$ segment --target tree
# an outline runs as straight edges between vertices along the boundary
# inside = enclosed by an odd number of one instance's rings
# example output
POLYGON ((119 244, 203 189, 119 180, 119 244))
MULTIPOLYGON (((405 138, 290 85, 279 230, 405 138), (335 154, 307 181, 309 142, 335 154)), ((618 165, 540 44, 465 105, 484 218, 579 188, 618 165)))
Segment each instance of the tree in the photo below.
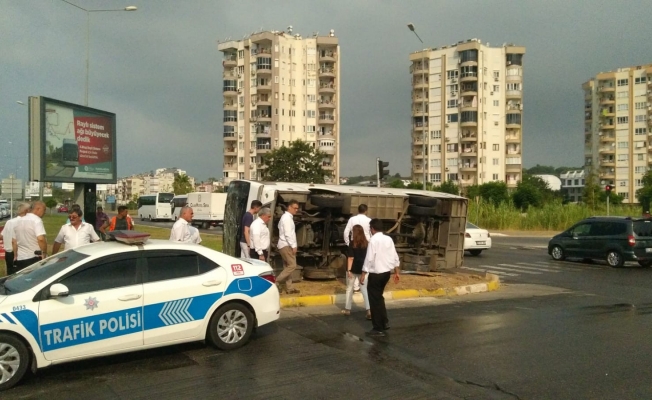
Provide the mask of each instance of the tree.
POLYGON ((394 188, 405 188, 405 186, 402 180, 400 179, 394 179, 389 183, 389 187, 394 188))
POLYGON ((272 151, 264 155, 263 160, 264 167, 262 176, 264 180, 288 182, 311 183, 325 183, 325 177, 330 176, 329 172, 325 171, 322 167, 323 160, 326 155, 312 147, 308 143, 301 140, 292 141, 289 146, 283 146, 272 151))
POLYGON ((49 210, 50 208, 50 214, 52 214, 52 209, 57 206, 58 202, 53 198, 49 198, 45 203, 46 206, 49 210))
POLYGON ((450 181, 445 181, 440 185, 439 190, 441 192, 447 193, 455 195, 459 195, 460 191, 460 188, 454 182, 450 181))
POLYGON ((173 192, 177 195, 181 195, 189 193, 193 191, 193 188, 188 176, 185 174, 175 174, 173 185, 173 192))
POLYGON ((644 175, 642 179, 643 187, 637 190, 636 193, 637 198, 644 212, 650 211, 650 204, 652 201, 652 170, 648 170, 644 175))
POLYGON ((479 186, 479 194, 484 201, 491 203, 497 206, 504 202, 508 202, 509 196, 507 186, 505 182, 499 181, 495 181, 493 182, 488 182, 479 186))
POLYGON ((585 180, 585 184, 582 196, 582 201, 586 204, 592 209, 596 208, 600 201, 600 193, 603 189, 596 182, 596 178, 594 173, 590 173, 585 180))

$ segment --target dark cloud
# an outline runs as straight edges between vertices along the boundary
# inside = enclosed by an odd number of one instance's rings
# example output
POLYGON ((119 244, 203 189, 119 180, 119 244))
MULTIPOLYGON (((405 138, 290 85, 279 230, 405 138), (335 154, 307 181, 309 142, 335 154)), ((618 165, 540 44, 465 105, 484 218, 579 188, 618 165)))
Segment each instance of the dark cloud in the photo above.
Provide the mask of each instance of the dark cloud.
MULTIPOLYGON (((289 25, 305 36, 334 29, 342 48, 342 125, 342 175, 371 174, 376 156, 390 161, 390 170, 408 175, 410 167, 410 87, 408 53, 424 47, 436 47, 475 37, 496 46, 508 41, 527 47, 524 68, 524 166, 537 164, 582 165, 583 100, 581 84, 595 74, 623 66, 650 63, 652 51, 646 13, 648 1, 613 2, 513 1, 315 1, 291 0, 263 6, 257 1, 233 1, 77 0, 79 5, 88 9, 122 8, 131 4, 139 6, 137 13, 91 13, 90 105, 118 114, 119 176, 165 166, 179 166, 198 178, 221 175, 222 164, 221 81, 221 57, 217 49, 217 39, 236 38, 260 29, 284 29, 289 25), (405 25, 413 22, 426 45, 421 45, 405 25)), ((15 103, 32 95, 42 95, 82 104, 84 92, 86 13, 60 1, 0 0, 0 61, 3 69, 0 75, 0 167, 4 176, 16 163, 10 156, 19 155, 23 178, 27 167, 27 109, 15 103), (7 141, 13 141, 14 149, 8 149, 7 141)))

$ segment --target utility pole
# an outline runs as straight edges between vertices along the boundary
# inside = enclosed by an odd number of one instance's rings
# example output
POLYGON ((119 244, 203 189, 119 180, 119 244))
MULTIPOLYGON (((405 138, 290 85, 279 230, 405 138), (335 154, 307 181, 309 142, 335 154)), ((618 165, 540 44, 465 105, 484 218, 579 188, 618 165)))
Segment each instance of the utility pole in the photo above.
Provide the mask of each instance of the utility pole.
POLYGON ((380 163, 380 158, 377 157, 376 162, 376 166, 377 184, 378 189, 380 186, 380 167, 379 169, 380 163))

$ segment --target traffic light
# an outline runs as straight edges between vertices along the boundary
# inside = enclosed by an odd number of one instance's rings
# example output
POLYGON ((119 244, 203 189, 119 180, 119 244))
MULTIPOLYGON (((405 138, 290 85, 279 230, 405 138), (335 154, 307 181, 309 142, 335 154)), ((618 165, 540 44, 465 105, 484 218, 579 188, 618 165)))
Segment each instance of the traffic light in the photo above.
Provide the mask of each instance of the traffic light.
POLYGON ((381 181, 384 177, 389 175, 390 173, 389 169, 384 169, 384 168, 389 166, 389 162, 384 162, 379 159, 378 162, 378 176, 381 181))
POLYGON ((605 192, 609 195, 614 188, 614 186, 612 185, 606 185, 605 188, 605 192))

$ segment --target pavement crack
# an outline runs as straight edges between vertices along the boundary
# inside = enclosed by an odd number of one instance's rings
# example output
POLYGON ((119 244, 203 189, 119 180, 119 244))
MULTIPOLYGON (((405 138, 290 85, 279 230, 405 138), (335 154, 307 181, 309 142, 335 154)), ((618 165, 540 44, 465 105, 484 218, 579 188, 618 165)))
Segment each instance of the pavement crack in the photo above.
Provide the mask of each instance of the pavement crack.
POLYGON ((521 400, 520 396, 514 393, 510 392, 506 390, 496 383, 494 381, 490 384, 483 384, 467 380, 463 380, 454 378, 452 378, 455 382, 468 385, 480 387, 487 389, 495 390, 508 395, 512 396, 516 399, 521 400))

